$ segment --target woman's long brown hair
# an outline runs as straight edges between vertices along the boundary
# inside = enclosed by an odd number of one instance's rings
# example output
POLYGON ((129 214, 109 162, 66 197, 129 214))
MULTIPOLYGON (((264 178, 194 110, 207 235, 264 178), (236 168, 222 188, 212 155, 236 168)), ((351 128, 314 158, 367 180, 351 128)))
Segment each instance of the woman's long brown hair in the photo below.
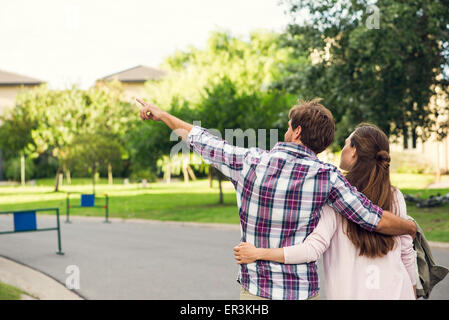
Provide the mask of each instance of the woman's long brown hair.
MULTIPOLYGON (((356 148, 357 158, 355 163, 346 175, 346 180, 375 204, 385 210, 392 211, 393 203, 393 190, 390 182, 389 165, 390 161, 389 150, 389 142, 385 133, 375 126, 371 124, 364 123, 357 126, 350 138, 350 142, 351 146, 356 148)), ((395 247, 395 240, 393 237, 365 230, 358 225, 343 218, 343 222, 346 226, 346 234, 353 244, 360 250, 359 254, 370 258, 381 257, 385 255, 395 247)))

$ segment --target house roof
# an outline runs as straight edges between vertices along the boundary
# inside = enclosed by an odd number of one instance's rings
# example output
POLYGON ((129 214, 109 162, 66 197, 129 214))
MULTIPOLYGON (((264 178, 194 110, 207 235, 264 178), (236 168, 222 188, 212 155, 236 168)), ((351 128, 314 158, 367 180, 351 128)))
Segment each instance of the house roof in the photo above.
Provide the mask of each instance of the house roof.
POLYGON ((107 76, 98 80, 107 81, 118 80, 122 82, 144 82, 148 80, 157 80, 163 77, 167 73, 163 71, 158 69, 157 69, 141 65, 139 65, 132 68, 127 69, 107 76))
POLYGON ((44 83, 43 81, 33 78, 6 71, 0 70, 0 86, 22 85, 38 85, 44 83))

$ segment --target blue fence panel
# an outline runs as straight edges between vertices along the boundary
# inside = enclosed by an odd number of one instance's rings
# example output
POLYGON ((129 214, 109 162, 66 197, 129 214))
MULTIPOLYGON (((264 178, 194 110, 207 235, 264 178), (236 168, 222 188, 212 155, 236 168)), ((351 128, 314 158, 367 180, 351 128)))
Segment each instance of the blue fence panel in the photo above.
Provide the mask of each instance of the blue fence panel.
POLYGON ((82 194, 81 197, 81 206, 84 207, 93 207, 95 202, 95 195, 93 194, 82 194))
POLYGON ((25 212, 18 212, 14 213, 14 230, 17 231, 30 231, 35 230, 37 229, 36 216, 36 211, 29 211, 25 212))

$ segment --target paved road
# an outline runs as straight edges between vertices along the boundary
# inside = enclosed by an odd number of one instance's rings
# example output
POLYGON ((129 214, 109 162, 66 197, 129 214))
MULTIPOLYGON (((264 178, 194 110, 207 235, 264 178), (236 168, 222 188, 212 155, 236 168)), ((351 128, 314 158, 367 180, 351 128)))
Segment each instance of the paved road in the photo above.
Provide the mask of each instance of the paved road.
MULTIPOLYGON (((0 255, 16 260, 43 272, 64 283, 68 275, 65 271, 68 265, 78 265, 80 272, 80 294, 87 299, 239 299, 239 286, 236 280, 238 268, 233 259, 232 247, 240 241, 240 231, 233 226, 226 229, 154 222, 116 221, 110 224, 103 223, 100 219, 73 217, 73 224, 62 223, 62 245, 65 256, 56 255, 56 231, 0 235, 0 255)), ((449 276, 432 291, 432 299, 449 299, 449 276)), ((438 264, 449 266, 449 249, 433 249, 438 264)), ((54 224, 54 217, 38 216, 38 227, 46 227, 54 224)), ((10 228, 12 217, 0 217, 0 231, 10 228)), ((325 287, 321 293, 325 298, 325 287)), ((321 262, 319 268, 321 274, 321 262)))

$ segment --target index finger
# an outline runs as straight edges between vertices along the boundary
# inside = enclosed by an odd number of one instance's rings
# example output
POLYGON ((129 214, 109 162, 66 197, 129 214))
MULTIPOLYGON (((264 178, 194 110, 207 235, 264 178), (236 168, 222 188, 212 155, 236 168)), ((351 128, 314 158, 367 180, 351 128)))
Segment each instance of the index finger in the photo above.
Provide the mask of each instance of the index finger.
POLYGON ((144 101, 138 98, 136 98, 137 103, 138 102, 143 106, 147 105, 146 104, 144 101))

